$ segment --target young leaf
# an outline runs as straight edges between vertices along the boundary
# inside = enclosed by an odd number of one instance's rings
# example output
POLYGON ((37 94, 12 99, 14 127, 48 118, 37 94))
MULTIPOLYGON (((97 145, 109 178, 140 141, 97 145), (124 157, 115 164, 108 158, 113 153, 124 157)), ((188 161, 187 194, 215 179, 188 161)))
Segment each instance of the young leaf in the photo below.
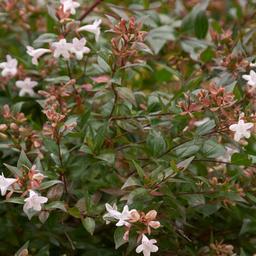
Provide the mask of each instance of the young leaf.
POLYGON ((94 219, 90 217, 85 217, 87 218, 82 219, 82 223, 85 229, 92 235, 93 235, 95 228, 95 221, 94 219))

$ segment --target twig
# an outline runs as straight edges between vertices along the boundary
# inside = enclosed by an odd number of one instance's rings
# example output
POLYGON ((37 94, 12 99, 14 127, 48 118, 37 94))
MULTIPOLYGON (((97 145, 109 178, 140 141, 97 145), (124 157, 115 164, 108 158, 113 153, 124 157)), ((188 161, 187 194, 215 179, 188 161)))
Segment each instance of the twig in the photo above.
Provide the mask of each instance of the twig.
POLYGON ((155 117, 168 116, 173 115, 173 113, 169 112, 165 113, 157 113, 145 115, 141 115, 127 116, 113 116, 111 117, 111 121, 121 120, 138 119, 146 119, 151 117, 155 117))
POLYGON ((115 109, 117 102, 118 98, 118 94, 116 90, 115 86, 112 81, 111 86, 111 88, 114 94, 114 101, 109 117, 109 119, 112 120, 112 116, 115 110, 115 109))
POLYGON ((104 1, 105 0, 95 0, 95 2, 87 9, 85 11, 81 16, 79 19, 79 21, 81 21, 95 9, 100 3, 104 1))

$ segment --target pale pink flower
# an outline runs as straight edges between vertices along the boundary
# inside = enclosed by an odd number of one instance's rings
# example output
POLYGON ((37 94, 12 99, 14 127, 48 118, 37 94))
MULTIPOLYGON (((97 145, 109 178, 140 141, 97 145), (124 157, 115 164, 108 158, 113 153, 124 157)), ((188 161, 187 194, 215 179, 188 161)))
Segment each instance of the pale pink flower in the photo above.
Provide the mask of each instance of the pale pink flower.
POLYGON ((96 36, 95 37, 96 43, 99 39, 100 33, 100 25, 102 21, 100 18, 99 20, 95 20, 93 24, 86 25, 81 27, 77 30, 78 32, 85 31, 92 33, 96 36))
POLYGON ((35 192, 33 190, 29 190, 29 197, 24 200, 25 202, 24 206, 23 207, 24 212, 28 215, 29 215, 29 211, 34 211, 38 212, 41 211, 42 207, 42 205, 48 201, 48 198, 39 195, 35 192))
POLYGON ((36 81, 32 81, 31 78, 25 78, 25 80, 22 80, 16 81, 16 87, 18 87, 20 89, 19 96, 21 96, 21 97, 26 95, 27 94, 31 96, 31 97, 35 96, 35 93, 33 89, 38 83, 36 81))
POLYGON ((16 75, 18 70, 17 69, 18 61, 14 58, 12 58, 9 54, 8 56, 7 54, 6 59, 8 61, 0 63, 0 69, 2 69, 2 72, 1 73, 3 77, 10 76, 14 76, 16 75))
POLYGON ((230 125, 229 129, 234 132, 235 132, 234 136, 234 140, 236 141, 240 141, 240 139, 246 137, 244 138, 249 138, 251 136, 251 132, 250 129, 255 125, 252 123, 245 123, 244 120, 239 120, 237 124, 234 124, 230 125))
POLYGON ((76 12, 76 7, 77 9, 80 5, 81 4, 76 1, 72 0, 62 0, 60 1, 63 7, 63 11, 66 12, 70 11, 70 13, 74 15, 76 12))
POLYGON ((17 180, 13 178, 5 178, 3 172, 1 176, 0 174, 0 185, 1 195, 4 196, 11 185, 15 183, 17 180))
POLYGON ((157 252, 158 251, 158 247, 155 245, 154 244, 158 242, 154 239, 150 239, 150 240, 143 234, 142 238, 142 242, 136 249, 136 253, 140 253, 143 252, 143 255, 146 256, 151 256, 149 255, 153 252, 157 252))
POLYGON ((52 46, 54 50, 53 56, 56 58, 60 58, 58 57, 63 56, 64 59, 67 60, 70 58, 70 54, 72 46, 72 44, 71 43, 67 43, 66 39, 62 39, 57 42, 52 43, 52 46))
POLYGON ((251 70, 250 73, 242 76, 243 79, 247 80, 247 83, 254 88, 256 88, 256 74, 254 70, 251 70))
POLYGON ((86 43, 86 39, 85 38, 81 38, 80 40, 77 38, 73 38, 72 42, 71 53, 72 51, 75 55, 77 60, 81 60, 82 59, 84 54, 86 54, 90 52, 90 49, 87 47, 85 47, 86 43))
POLYGON ((42 56, 47 53, 50 53, 51 51, 52 50, 42 48, 34 49, 33 47, 29 46, 26 47, 27 51, 27 54, 31 56, 32 58, 32 62, 34 65, 38 65, 38 59, 42 56))
POLYGON ((106 209, 108 213, 103 216, 103 219, 107 221, 107 223, 109 223, 109 219, 115 219, 119 221, 116 224, 116 226, 130 226, 129 219, 131 218, 131 214, 127 205, 125 205, 122 212, 119 212, 115 204, 113 207, 109 204, 105 204, 106 209))

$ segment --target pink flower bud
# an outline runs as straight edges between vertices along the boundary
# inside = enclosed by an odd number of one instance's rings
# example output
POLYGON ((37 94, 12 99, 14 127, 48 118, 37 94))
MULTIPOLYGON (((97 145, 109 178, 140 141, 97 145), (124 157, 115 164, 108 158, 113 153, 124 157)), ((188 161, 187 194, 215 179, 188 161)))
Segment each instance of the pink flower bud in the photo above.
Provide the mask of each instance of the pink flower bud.
POLYGON ((9 127, 5 124, 0 124, 0 132, 3 132, 7 130, 8 128, 9 127))

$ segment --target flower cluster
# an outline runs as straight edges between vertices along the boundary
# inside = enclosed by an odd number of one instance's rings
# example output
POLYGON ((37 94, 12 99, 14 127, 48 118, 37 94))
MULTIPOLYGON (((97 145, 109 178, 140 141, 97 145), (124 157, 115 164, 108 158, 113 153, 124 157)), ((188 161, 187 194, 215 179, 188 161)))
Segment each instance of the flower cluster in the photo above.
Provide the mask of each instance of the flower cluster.
POLYGON ((131 229, 136 227, 136 225, 142 224, 142 229, 140 226, 137 232, 138 236, 137 241, 142 243, 136 248, 136 252, 139 253, 143 252, 143 256, 150 256, 151 252, 157 252, 158 248, 155 244, 157 241, 154 239, 148 239, 147 234, 151 235, 151 228, 156 229, 160 227, 160 222, 155 220, 157 216, 157 212, 154 210, 149 211, 146 215, 144 212, 139 212, 135 209, 129 210, 129 208, 126 204, 123 208, 122 212, 119 212, 115 204, 112 206, 106 203, 106 207, 107 213, 103 217, 107 224, 114 220, 117 221, 116 225, 117 227, 124 226, 126 230, 123 236, 124 241, 129 241, 129 234, 131 229))
POLYGON ((127 62, 135 62, 139 60, 138 56, 138 52, 141 48, 146 47, 147 47, 144 43, 144 41, 146 34, 144 31, 141 31, 142 27, 142 23, 140 23, 136 24, 136 20, 133 16, 129 21, 122 19, 118 24, 114 26, 112 30, 116 35, 111 41, 113 50, 113 54, 116 56, 117 60, 117 65, 121 67, 126 65, 127 62))
POLYGON ((29 193, 28 197, 24 199, 24 204, 23 208, 24 212, 28 217, 30 219, 36 214, 42 210, 42 205, 48 201, 47 197, 40 196, 35 190, 39 188, 42 182, 46 176, 41 173, 34 164, 32 167, 27 170, 23 168, 16 171, 21 174, 15 178, 7 178, 2 174, 0 177, 0 184, 1 196, 5 196, 9 199, 15 192, 21 194, 21 197, 25 196, 29 193), (6 192, 9 190, 11 191, 6 195, 6 192))
POLYGON ((30 126, 26 117, 24 113, 12 111, 8 105, 4 105, 2 109, 1 116, 3 119, 0 125, 0 137, 5 141, 9 143, 12 148, 21 149, 21 145, 23 145, 23 148, 29 151, 33 150, 33 151, 40 156, 42 155, 41 152, 42 142, 41 137, 39 132, 35 130, 30 126))

